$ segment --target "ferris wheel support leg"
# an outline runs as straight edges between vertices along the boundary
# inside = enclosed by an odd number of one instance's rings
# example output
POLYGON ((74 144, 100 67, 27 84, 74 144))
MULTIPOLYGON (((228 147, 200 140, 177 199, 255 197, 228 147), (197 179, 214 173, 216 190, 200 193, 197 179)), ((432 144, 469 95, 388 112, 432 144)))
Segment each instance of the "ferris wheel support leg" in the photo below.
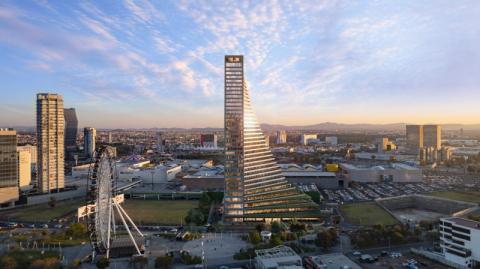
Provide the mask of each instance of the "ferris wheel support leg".
POLYGON ((107 237, 107 244, 106 257, 108 260, 109 256, 110 247, 111 235, 111 223, 113 211, 112 210, 112 205, 110 202, 108 212, 108 224, 107 237))
POLYGON ((134 245, 136 249, 138 254, 141 255, 140 249, 139 248, 128 226, 122 213, 119 208, 119 207, 115 200, 114 202, 115 208, 116 208, 123 223, 134 245))
POLYGON ((135 224, 128 215, 125 211, 121 206, 122 205, 118 204, 115 200, 114 202, 120 210, 124 213, 125 217, 126 217, 137 232, 143 237, 144 237, 143 233, 141 233, 141 232, 135 224))

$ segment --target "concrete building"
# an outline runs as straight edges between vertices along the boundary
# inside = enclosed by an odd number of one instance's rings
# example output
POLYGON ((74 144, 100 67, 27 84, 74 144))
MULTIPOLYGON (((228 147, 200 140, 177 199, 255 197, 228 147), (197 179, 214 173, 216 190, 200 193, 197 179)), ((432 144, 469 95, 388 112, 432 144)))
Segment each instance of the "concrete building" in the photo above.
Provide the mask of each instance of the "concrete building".
POLYGON ((37 129, 37 185, 39 192, 48 193, 53 191, 57 191, 64 188, 64 133, 65 131, 63 109, 63 97, 57 94, 45 93, 39 93, 37 96, 36 114, 37 120, 36 131, 37 129))
POLYGON ((442 145, 441 130, 441 125, 424 125, 423 128, 423 146, 426 147, 431 147, 437 150, 440 150, 442 145))
POLYGON ((300 139, 300 143, 303 145, 308 145, 310 143, 317 141, 317 134, 302 134, 300 139))
POLYGON ((345 163, 341 163, 340 166, 344 174, 345 178, 349 181, 360 182, 364 183, 371 182, 381 182, 385 181, 390 182, 404 183, 409 182, 422 182, 423 177, 422 170, 418 168, 414 167, 401 163, 393 163, 388 165, 366 166, 357 166, 350 164, 345 163))
POLYGON ((163 133, 161 132, 157 132, 157 144, 156 149, 158 153, 164 152, 164 148, 163 133))
POLYGON ((281 245, 270 249, 255 250, 256 258, 255 256, 256 269, 270 269, 274 268, 279 269, 303 269, 302 262, 302 258, 294 251, 290 247, 281 245))
POLYGON ((15 130, 11 129, 0 129, 0 207, 9 207, 13 206, 15 201, 18 201, 19 196, 18 179, 18 164, 17 153, 16 149, 17 141, 17 135, 15 130))
POLYGON ((185 185, 187 190, 196 191, 202 190, 203 191, 223 191, 225 187, 224 172, 224 167, 220 165, 209 168, 205 167, 200 168, 197 172, 190 175, 187 175, 182 178, 182 184, 185 185))
POLYGON ((28 152, 30 155, 31 169, 32 171, 36 171, 37 159, 37 147, 33 145, 27 145, 23 146, 17 146, 17 152, 24 151, 28 152))
POLYGON ((72 177, 76 179, 84 179, 88 178, 89 172, 92 166, 92 164, 88 163, 90 164, 85 164, 72 167, 72 177))
POLYGON ((329 136, 325 137, 325 143, 328 144, 333 145, 331 146, 336 146, 338 143, 338 138, 335 136, 329 136))
POLYGON ((226 55, 225 60, 225 142, 225 178, 224 221, 232 223, 241 222, 265 222, 298 219, 318 220, 320 214, 318 205, 313 202, 309 196, 303 193, 285 179, 270 150, 265 143, 265 138, 251 106, 249 94, 244 75, 244 58, 240 55, 226 55))
POLYGON ((18 149, 17 148, 18 166, 18 180, 19 186, 22 191, 26 191, 31 189, 32 188, 31 183, 31 176, 32 172, 31 157, 30 153, 27 151, 18 151, 18 149))
POLYGON ((65 155, 68 159, 73 160, 73 153, 76 151, 77 147, 76 140, 77 142, 78 124, 78 120, 76 114, 75 108, 66 108, 64 109, 65 131, 65 139, 64 137, 65 145, 65 155))
POLYGON ((217 135, 215 134, 201 134, 200 139, 200 143, 202 147, 211 148, 216 148, 218 147, 217 140, 217 135))
POLYGON ((417 154, 420 149, 424 147, 424 138, 423 136, 424 134, 422 125, 406 125, 406 141, 407 149, 411 152, 417 154))
POLYGON ((92 127, 85 127, 84 130, 84 150, 85 156, 89 157, 87 158, 92 158, 94 154, 96 147, 95 149, 96 143, 96 129, 92 127))
POLYGON ((397 148, 395 144, 386 137, 383 137, 376 140, 377 151, 378 153, 382 153, 391 151, 395 151, 397 148))
POLYGON ((144 184, 152 183, 156 184, 161 183, 166 183, 174 179, 177 173, 182 172, 182 166, 175 164, 162 164, 152 167, 136 167, 132 166, 126 167, 117 167, 118 173, 118 179, 122 181, 128 181, 143 180, 144 184))
POLYGON ((445 259, 456 264, 462 268, 477 268, 480 264, 480 222, 456 217, 452 217, 448 218, 442 218, 439 225, 440 235, 440 245, 445 259))
POLYGON ((325 172, 321 165, 317 166, 306 164, 302 166, 295 164, 279 164, 283 174, 289 183, 296 184, 315 184, 319 188, 326 188, 330 189, 341 188, 345 187, 343 179, 337 177, 335 173, 331 172, 325 172))
POLYGON ((278 144, 283 144, 287 143, 287 135, 285 130, 280 130, 276 132, 276 138, 275 143, 278 144))

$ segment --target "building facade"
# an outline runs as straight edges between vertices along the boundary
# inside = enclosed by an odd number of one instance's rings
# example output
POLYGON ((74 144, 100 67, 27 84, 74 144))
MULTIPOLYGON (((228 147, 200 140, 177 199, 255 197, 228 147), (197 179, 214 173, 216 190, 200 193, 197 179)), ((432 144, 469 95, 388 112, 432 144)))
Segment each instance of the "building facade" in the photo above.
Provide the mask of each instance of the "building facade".
POLYGON ((308 145, 308 144, 313 142, 317 140, 317 134, 302 134, 300 139, 300 143, 303 145, 308 145))
POLYGON ((64 188, 64 130, 65 132, 63 109, 63 99, 59 94, 43 93, 38 93, 37 98, 36 114, 37 120, 37 186, 39 191, 45 193, 56 191, 64 188))
POLYGON ((423 128, 423 146, 426 147, 431 147, 437 150, 440 150, 442 145, 441 132, 441 125, 424 125, 423 128))
POLYGON ((85 127, 84 130, 84 153, 88 158, 92 158, 94 154, 95 150, 96 136, 96 129, 92 127, 85 127))
POLYGON ((19 188, 23 191, 25 191, 31 189, 31 176, 32 172, 31 163, 31 156, 29 152, 27 151, 18 151, 18 149, 17 148, 18 164, 18 178, 19 188))
POLYGON ((424 145, 423 130, 423 126, 421 125, 406 125, 406 140, 407 148, 410 152, 417 153, 424 145))
POLYGON ((19 197, 18 180, 18 175, 17 166, 18 164, 16 147, 17 145, 17 140, 16 131, 11 129, 0 129, 0 207, 9 207, 13 206, 15 201, 17 201, 19 197))
POLYGON ((276 138, 275 143, 278 144, 283 144, 287 143, 287 135, 285 130, 280 130, 276 132, 276 138))
POLYGON ((76 146, 78 127, 78 120, 76 114, 75 108, 66 108, 65 110, 64 108, 65 130, 65 137, 64 139, 66 154, 69 158, 74 157, 69 154, 76 151, 76 146))
POLYGON ((229 222, 258 221, 267 221, 286 219, 318 219, 320 211, 317 205, 311 201, 310 197, 304 194, 287 182, 268 147, 265 142, 264 136, 251 106, 248 90, 245 81, 243 56, 242 55, 225 56, 225 186, 224 211, 224 221, 229 222))
POLYGON ((217 140, 217 135, 215 134, 201 134, 200 139, 200 143, 202 147, 212 148, 216 148, 218 147, 217 140))
POLYGON ((472 220, 455 217, 447 218, 440 219, 439 232, 440 230, 440 245, 445 259, 466 268, 477 268, 480 264, 480 223, 472 220))

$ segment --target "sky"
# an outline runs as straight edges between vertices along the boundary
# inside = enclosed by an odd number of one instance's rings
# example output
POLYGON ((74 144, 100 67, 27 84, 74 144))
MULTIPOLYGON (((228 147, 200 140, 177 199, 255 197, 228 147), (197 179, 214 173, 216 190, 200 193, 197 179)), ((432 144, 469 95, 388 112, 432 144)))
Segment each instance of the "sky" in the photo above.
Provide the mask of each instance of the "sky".
POLYGON ((260 123, 300 125, 324 122, 359 123, 480 123, 480 17, 480 0, 332 1, 289 0, 283 1, 198 1, 168 0, 70 1, 16 1, 2 0, 0 4, 0 126, 34 126, 35 94, 39 92, 53 92, 63 95, 65 107, 76 107, 79 126, 92 126, 97 128, 204 127, 223 127, 223 62, 225 54, 243 54, 246 61, 245 68, 252 102, 260 123))

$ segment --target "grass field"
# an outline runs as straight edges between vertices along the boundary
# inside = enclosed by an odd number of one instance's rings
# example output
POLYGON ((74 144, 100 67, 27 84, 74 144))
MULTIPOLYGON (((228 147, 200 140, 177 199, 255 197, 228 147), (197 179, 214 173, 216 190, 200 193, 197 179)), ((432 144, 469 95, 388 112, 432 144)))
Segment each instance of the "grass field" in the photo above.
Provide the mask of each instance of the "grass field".
POLYGON ((44 204, 36 206, 21 208, 14 210, 10 211, 2 212, 2 219, 9 219, 13 221, 39 222, 47 222, 53 219, 61 217, 70 212, 76 212, 77 207, 84 205, 84 202, 77 200, 75 201, 57 201, 55 207, 51 208, 48 204, 44 204))
POLYGON ((461 201, 476 203, 480 203, 480 192, 476 191, 463 192, 453 191, 442 191, 440 192, 434 192, 427 194, 429 195, 437 197, 446 198, 461 201))
POLYGON ((198 206, 198 201, 186 200, 136 200, 128 199, 123 205, 124 209, 137 225, 138 224, 174 225, 185 223, 184 219, 187 215, 189 210, 198 206))
POLYGON ((366 203, 346 204, 341 206, 341 210, 346 220, 352 224, 370 226, 377 224, 388 225, 392 225, 398 223, 396 219, 394 218, 383 209, 374 202, 368 202, 366 203))

